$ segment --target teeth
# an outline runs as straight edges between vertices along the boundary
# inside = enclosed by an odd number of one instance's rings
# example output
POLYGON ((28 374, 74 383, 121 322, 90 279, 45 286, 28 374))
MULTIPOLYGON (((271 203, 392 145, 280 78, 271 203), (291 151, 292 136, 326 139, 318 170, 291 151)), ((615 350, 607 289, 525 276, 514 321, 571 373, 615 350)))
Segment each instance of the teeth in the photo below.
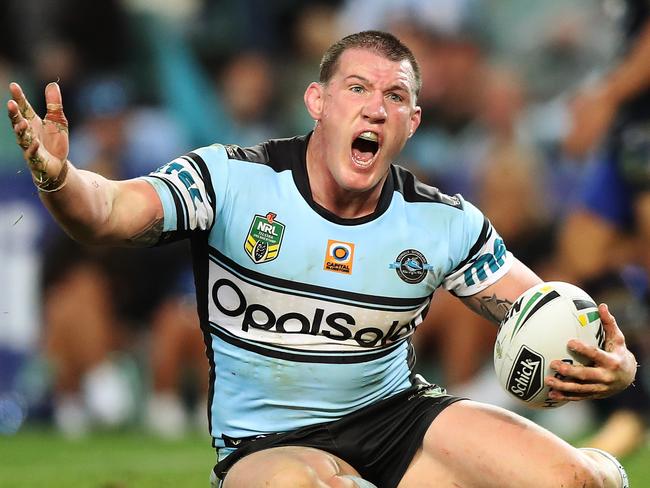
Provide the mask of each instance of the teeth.
POLYGON ((365 131, 359 135, 359 138, 370 141, 374 142, 378 142, 378 136, 376 133, 369 131, 365 131))

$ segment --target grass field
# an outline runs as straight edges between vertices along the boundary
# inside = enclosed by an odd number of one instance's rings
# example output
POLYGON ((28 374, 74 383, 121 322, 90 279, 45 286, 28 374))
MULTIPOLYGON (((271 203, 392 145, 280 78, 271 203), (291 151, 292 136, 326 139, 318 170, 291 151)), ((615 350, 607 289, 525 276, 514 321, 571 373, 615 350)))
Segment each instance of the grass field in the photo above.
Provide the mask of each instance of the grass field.
POLYGON ((73 441, 64 439, 50 430, 27 430, 10 437, 0 437, 0 488, 116 488, 165 487, 173 488, 196 487, 208 488, 209 472, 215 461, 214 451, 207 436, 188 437, 178 441, 166 441, 133 432, 96 434, 86 439, 73 441))
MULTIPOLYGON (((180 441, 168 442, 133 432, 95 434, 89 438, 77 441, 65 440, 50 430, 27 429, 11 437, 0 436, 0 488, 7 488, 172 488, 208 488, 209 471, 214 464, 214 452, 207 437, 201 436, 188 437, 180 441)), ((650 445, 626 459, 624 463, 628 471, 632 488, 650 488, 650 445)))

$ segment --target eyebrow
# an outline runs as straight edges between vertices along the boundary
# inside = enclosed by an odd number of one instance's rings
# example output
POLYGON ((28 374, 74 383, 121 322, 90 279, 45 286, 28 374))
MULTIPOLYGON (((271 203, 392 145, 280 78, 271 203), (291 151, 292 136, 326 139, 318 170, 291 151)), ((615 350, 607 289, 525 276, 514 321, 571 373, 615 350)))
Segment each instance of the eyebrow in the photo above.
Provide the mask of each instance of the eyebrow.
MULTIPOLYGON (((410 94, 410 90, 404 86, 399 84, 394 84, 385 91, 402 91, 410 94)), ((367 84, 372 84, 369 80, 362 76, 354 74, 353 74, 346 77, 345 80, 356 79, 363 82, 367 84)))
POLYGON ((353 79, 357 79, 361 81, 366 83, 370 83, 370 80, 367 79, 359 75, 357 75, 353 74, 346 77, 345 80, 353 79))

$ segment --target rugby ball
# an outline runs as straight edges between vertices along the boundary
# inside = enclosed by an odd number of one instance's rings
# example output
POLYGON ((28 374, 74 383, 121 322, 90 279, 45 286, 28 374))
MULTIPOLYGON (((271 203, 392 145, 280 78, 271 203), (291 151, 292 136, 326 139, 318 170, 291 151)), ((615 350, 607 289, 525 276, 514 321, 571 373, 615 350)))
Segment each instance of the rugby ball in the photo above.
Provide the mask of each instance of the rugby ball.
POLYGON ((600 347, 604 347, 604 333, 596 303, 586 292, 574 285, 562 282, 545 282, 532 287, 517 298, 500 325, 494 349, 494 365, 499 382, 508 393, 533 408, 553 408, 567 403, 554 400, 548 397, 550 390, 544 383, 545 377, 555 375, 555 371, 549 367, 552 360, 561 360, 572 364, 577 362, 588 365, 589 359, 569 350, 567 344, 572 339, 577 339, 587 344, 600 347))

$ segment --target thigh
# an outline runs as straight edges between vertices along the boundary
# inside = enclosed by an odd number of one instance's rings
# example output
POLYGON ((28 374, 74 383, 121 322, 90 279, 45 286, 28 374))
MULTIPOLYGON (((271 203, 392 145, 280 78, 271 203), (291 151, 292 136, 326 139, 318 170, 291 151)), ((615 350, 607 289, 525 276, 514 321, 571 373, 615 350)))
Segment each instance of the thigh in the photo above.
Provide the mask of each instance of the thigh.
POLYGON ((322 450, 307 447, 291 446, 282 446, 258 451, 248 455, 235 463, 226 476, 222 488, 236 488, 241 487, 254 488, 281 487, 354 488, 354 484, 351 480, 339 477, 339 475, 350 475, 359 476, 358 472, 349 464, 340 458, 322 450))
POLYGON ((571 486, 566 484, 566 480, 570 479, 582 487, 581 479, 588 484, 593 467, 578 450, 543 428, 524 418, 501 408, 466 400, 453 404, 443 411, 432 424, 426 434, 422 448, 414 458, 400 483, 399 488, 453 487, 457 486, 489 488, 520 488, 526 486, 546 487, 571 486))

